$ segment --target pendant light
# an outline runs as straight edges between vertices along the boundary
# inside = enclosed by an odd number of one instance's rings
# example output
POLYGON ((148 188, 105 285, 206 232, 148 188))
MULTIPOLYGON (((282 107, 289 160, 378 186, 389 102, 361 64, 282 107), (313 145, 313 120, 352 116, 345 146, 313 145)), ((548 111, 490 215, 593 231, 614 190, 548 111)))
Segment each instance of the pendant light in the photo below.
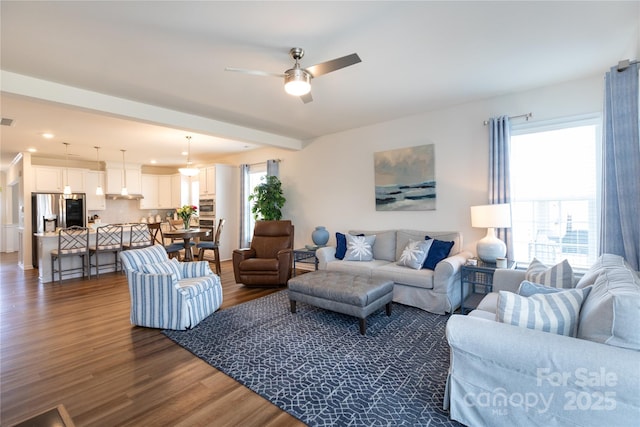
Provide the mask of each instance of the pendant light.
POLYGON ((68 182, 68 149, 69 143, 65 142, 62 143, 65 145, 65 163, 66 175, 64 188, 62 193, 66 196, 70 196, 71 194, 71 188, 68 182))
POLYGON ((125 159, 125 151, 127 150, 121 149, 122 155, 123 169, 123 185, 121 189, 121 193, 119 193, 123 196, 128 196, 129 194, 127 188, 126 178, 125 159))
POLYGON ((188 143, 187 165, 183 168, 179 168, 180 175, 181 174, 185 176, 190 177, 191 177, 195 176, 199 174, 199 169, 191 167, 190 154, 190 148, 191 136, 186 136, 188 143))
MULTIPOLYGON (((98 196, 103 196, 104 194, 104 192, 100 182, 98 182, 98 184, 96 188, 96 193, 94 193, 98 196)), ((98 146, 94 146, 95 150, 96 148, 96 155, 98 165, 100 163, 99 158, 99 151, 100 147, 98 146)))

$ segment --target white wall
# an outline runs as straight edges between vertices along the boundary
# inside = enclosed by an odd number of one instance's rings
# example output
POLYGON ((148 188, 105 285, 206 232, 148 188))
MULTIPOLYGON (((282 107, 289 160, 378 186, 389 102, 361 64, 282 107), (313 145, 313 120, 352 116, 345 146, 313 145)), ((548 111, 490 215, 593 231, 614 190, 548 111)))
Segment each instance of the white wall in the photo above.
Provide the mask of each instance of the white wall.
POLYGON ((535 122, 602 111, 603 98, 603 75, 559 85, 506 95, 486 100, 448 108, 318 138, 301 151, 261 150, 225 160, 234 163, 253 163, 272 158, 281 158, 280 175, 287 200, 283 217, 292 219, 296 228, 296 247, 311 243, 311 233, 316 225, 325 225, 332 235, 329 244, 335 243, 335 231, 343 232, 353 228, 378 229, 407 228, 438 231, 451 230, 462 230, 466 248, 473 250, 476 242, 487 231, 470 227, 469 209, 471 205, 488 203, 488 128, 482 124, 487 118, 502 115, 517 115, 533 112, 531 122, 535 122), (375 152, 427 144, 435 143, 437 192, 436 211, 380 212, 375 210, 373 157, 375 152))

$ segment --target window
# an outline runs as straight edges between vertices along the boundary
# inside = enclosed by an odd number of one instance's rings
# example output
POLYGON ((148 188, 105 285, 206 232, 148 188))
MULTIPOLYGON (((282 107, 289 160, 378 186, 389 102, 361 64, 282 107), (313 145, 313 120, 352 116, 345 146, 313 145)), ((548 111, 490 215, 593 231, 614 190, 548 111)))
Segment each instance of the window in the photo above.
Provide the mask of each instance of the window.
MULTIPOLYGON (((256 186, 261 183, 263 177, 267 175, 267 163, 258 163, 260 164, 249 165, 247 174, 244 181, 246 186, 245 193, 248 197, 256 186)), ((244 204, 244 211, 243 213, 244 219, 243 223, 245 228, 245 235, 247 241, 243 242, 244 247, 249 247, 255 225, 255 220, 252 213, 253 202, 247 200, 244 204)))
POLYGON ((566 258, 575 269, 586 268, 597 260, 599 229, 599 192, 601 124, 598 116, 576 120, 567 121, 541 126, 522 125, 513 127, 511 139, 511 177, 513 249, 515 261, 527 262, 535 258, 547 264, 555 264, 566 258))

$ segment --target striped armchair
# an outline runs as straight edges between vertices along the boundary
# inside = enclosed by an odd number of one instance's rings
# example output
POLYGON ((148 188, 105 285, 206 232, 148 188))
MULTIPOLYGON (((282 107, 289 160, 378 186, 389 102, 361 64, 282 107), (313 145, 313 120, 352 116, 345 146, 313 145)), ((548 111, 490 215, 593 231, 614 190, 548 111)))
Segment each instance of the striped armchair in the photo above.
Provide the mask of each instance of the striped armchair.
POLYGON ((145 248, 120 252, 123 269, 128 279, 131 301, 131 323, 140 326, 167 329, 183 330, 192 328, 219 308, 223 300, 220 278, 212 272, 207 261, 189 262, 179 262, 175 259, 169 259, 166 251, 162 245, 156 245, 145 248))

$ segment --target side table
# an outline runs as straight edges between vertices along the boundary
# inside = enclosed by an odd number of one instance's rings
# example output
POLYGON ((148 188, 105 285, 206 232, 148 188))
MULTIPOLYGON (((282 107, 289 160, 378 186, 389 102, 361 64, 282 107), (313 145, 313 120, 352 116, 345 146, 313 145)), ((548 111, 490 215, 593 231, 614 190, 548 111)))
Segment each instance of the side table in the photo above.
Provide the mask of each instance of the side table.
MULTIPOLYGON (((477 265, 472 265, 466 264, 461 267, 461 305, 460 310, 461 314, 465 314, 473 309, 475 309, 484 296, 492 291, 493 274, 497 268, 496 263, 487 263, 477 258, 477 265), (468 297, 464 296, 465 284, 470 286, 468 297)), ((516 265, 516 261, 508 261, 506 269, 515 269, 516 265)))
POLYGON ((293 249, 293 276, 297 275, 296 274, 296 263, 313 264, 315 270, 318 270, 318 260, 315 254, 315 250, 304 248, 298 249, 293 249))

